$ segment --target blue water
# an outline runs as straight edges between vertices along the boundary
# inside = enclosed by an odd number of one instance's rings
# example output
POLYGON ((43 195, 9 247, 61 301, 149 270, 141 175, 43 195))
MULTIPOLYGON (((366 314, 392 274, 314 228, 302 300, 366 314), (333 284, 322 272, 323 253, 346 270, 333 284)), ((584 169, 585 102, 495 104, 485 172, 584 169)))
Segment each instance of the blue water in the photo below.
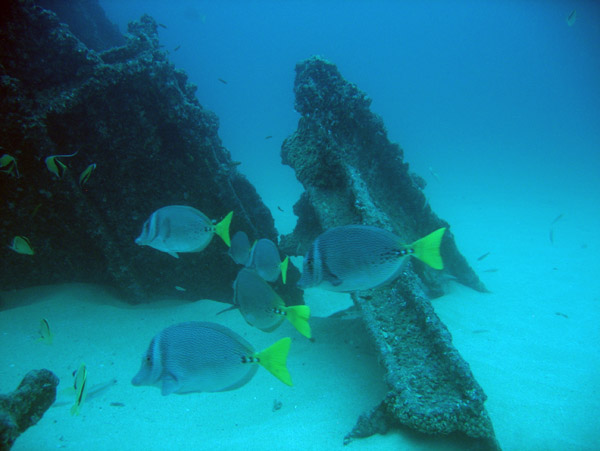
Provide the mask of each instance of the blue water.
MULTIPOLYGON (((220 117, 220 136, 234 158, 242 162, 241 170, 254 182, 267 203, 273 206, 274 192, 287 194, 291 204, 301 191, 290 169, 280 165, 279 149, 284 138, 294 132, 299 115, 293 109, 294 66, 299 61, 318 53, 336 64, 344 77, 372 97, 372 110, 383 117, 391 140, 403 146, 406 159, 418 174, 430 176, 429 168, 444 178, 490 183, 489 173, 482 179, 478 177, 481 167, 495 168, 496 183, 509 184, 511 180, 532 180, 532 185, 561 183, 578 189, 578 195, 600 198, 600 189, 595 177, 600 165, 600 3, 591 1, 432 1, 420 2, 382 1, 229 1, 207 2, 122 1, 102 0, 107 16, 125 32, 127 23, 147 13, 168 28, 159 28, 160 39, 174 64, 188 73, 190 81, 198 85, 197 99, 220 117), (566 17, 575 8, 578 14, 574 26, 567 26, 566 17)), ((277 224, 286 231, 294 224, 277 224)))

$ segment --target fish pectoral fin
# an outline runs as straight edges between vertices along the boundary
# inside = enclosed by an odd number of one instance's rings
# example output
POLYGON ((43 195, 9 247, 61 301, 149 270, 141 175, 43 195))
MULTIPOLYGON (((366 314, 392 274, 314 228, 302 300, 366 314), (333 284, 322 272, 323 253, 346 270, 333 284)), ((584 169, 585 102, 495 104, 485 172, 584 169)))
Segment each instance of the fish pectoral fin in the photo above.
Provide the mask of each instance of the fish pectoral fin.
POLYGON ((286 307, 286 317, 290 322, 301 334, 307 338, 311 339, 311 328, 308 321, 310 317, 310 308, 306 305, 298 305, 286 307))
POLYGON ((166 396, 177 391, 180 387, 180 383, 177 380, 172 374, 168 373, 163 378, 163 382, 161 390, 161 395, 166 396))
POLYGON ((179 257, 177 253, 172 251, 164 251, 173 257, 178 259, 179 257))
POLYGON ((342 284, 343 280, 339 278, 334 274, 328 271, 326 275, 325 273, 323 278, 333 286, 336 287, 342 284))
POLYGON ((266 369, 278 379, 287 385, 292 386, 291 376, 286 366, 287 357, 291 344, 291 339, 287 337, 281 339, 266 349, 260 352, 255 355, 259 360, 260 365, 266 369))

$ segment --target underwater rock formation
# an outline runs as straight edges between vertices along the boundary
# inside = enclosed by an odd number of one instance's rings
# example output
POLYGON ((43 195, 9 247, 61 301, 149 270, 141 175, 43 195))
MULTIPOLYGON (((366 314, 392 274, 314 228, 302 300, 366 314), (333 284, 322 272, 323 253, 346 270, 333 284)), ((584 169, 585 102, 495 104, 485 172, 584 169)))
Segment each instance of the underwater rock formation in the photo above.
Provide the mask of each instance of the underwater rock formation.
POLYGON ((18 436, 31 426, 35 425, 42 417, 44 413, 54 402, 56 398, 56 388, 60 381, 50 370, 43 369, 29 371, 15 391, 8 395, 0 395, 0 450, 7 450, 11 448, 18 436))
POLYGON ((150 213, 166 205, 191 205, 217 221, 233 210, 232 231, 245 230, 251 238, 278 239, 272 216, 218 137, 218 117, 201 106, 185 73, 175 69, 159 46, 156 22, 148 16, 130 24, 125 44, 99 53, 88 48, 52 13, 27 0, 13 1, 0 18, 0 153, 15 157, 17 170, 10 174, 0 172, 1 207, 0 242, 4 243, 0 281, 4 290, 36 285, 71 282, 101 283, 116 287, 123 296, 135 301, 172 295, 186 299, 208 298, 231 302, 233 295, 232 284, 238 269, 226 254, 227 248, 218 237, 201 253, 183 254, 179 259, 134 243, 150 213), (24 255, 6 249, 15 236, 27 236, 35 255, 24 255), (76 155, 58 160, 68 167, 60 178, 49 171, 44 162, 49 155, 76 155), (79 177, 92 163, 97 167, 85 183, 79 177))
MULTIPOLYGON (((368 224, 392 230, 409 243, 441 227, 448 227, 448 223, 437 217, 429 205, 423 191, 425 180, 409 171, 409 165, 404 162, 402 149, 396 144, 389 141, 382 119, 369 110, 371 100, 355 86, 342 78, 335 65, 316 56, 297 65, 294 89, 296 98, 295 108, 301 115, 297 131, 285 140, 282 146, 282 161, 293 168, 305 191, 294 207, 298 222, 293 234, 281 238, 283 251, 291 255, 304 254, 312 241, 325 230, 338 225, 357 224, 368 224)), ((488 291, 457 249, 451 230, 446 230, 441 250, 446 272, 464 284, 480 291, 488 291)), ((424 270, 424 265, 416 263, 415 268, 433 293, 442 294, 440 274, 424 270)))
POLYGON ((104 11, 97 0, 69 0, 68 2, 63 0, 35 0, 35 3, 45 9, 50 10, 57 14, 60 21, 68 25, 71 32, 90 49, 97 51, 102 51, 117 46, 124 45, 127 41, 119 31, 117 26, 108 20, 104 11))
MULTIPOLYGON (((354 85, 344 80, 334 64, 317 56, 297 64, 295 86, 296 108, 301 115, 297 129, 282 145, 282 161, 293 168, 305 191, 294 207, 298 222, 294 232, 281 240, 284 251, 289 254, 303 254, 318 235, 331 227, 350 224, 365 224, 381 227, 392 231, 409 243, 449 224, 437 217, 430 207, 422 191, 426 181, 410 171, 399 146, 389 141, 381 118, 369 111, 370 99, 354 85)), ((380 406, 364 416, 348 439, 384 431, 390 425, 403 425, 428 434, 449 434, 455 432, 495 447, 493 428, 483 405, 486 396, 473 377, 467 364, 452 346, 450 334, 434 313, 427 296, 443 295, 443 273, 449 274, 462 283, 480 291, 487 290, 457 249, 452 233, 448 229, 440 247, 446 270, 436 272, 414 258, 406 265, 402 276, 393 285, 353 294, 354 301, 361 311, 366 324, 377 345, 386 369, 390 391, 380 406)))

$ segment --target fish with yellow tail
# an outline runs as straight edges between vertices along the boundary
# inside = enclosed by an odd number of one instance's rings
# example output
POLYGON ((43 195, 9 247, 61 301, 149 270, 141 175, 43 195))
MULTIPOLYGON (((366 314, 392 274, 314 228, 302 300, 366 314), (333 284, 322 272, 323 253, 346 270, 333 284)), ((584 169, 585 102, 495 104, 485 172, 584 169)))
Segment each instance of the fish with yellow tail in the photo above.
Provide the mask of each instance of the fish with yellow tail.
POLYGON ((59 179, 63 177, 68 167, 57 158, 68 158, 77 155, 78 151, 77 151, 72 154, 68 154, 56 155, 49 156, 45 159, 45 163, 48 170, 59 178, 59 179))
POLYGON ((82 186, 86 183, 90 177, 92 173, 96 168, 97 165, 94 163, 88 166, 81 174, 79 178, 79 185, 82 186))
POLYGON ((443 263, 440 253, 440 247, 445 228, 441 228, 411 244, 403 244, 401 239, 391 232, 373 226, 357 225, 349 225, 329 229, 314 241, 304 258, 302 275, 298 283, 299 287, 303 289, 315 287, 331 291, 348 292, 371 289, 389 283, 399 275, 408 256, 413 256, 435 269, 443 270, 443 263))
POLYGON ((251 380, 260 366, 266 369, 284 384, 291 386, 292 382, 286 363, 292 339, 285 337, 261 352, 256 352, 250 343, 230 329, 215 323, 205 322, 184 322, 165 328, 152 339, 143 357, 139 371, 132 379, 132 386, 155 386, 160 388, 163 397, 172 393, 181 394, 200 392, 217 392, 233 390, 243 386, 251 380))
POLYGON ((10 175, 18 178, 20 176, 18 170, 16 160, 14 157, 8 154, 5 154, 0 157, 0 171, 6 173, 10 175))
POLYGON ((35 253, 32 247, 28 238, 24 236, 14 236, 12 243, 7 247, 17 253, 25 255, 34 255, 35 253))
POLYGON ((271 282, 275 282, 281 273, 282 282, 286 284, 287 271, 289 260, 287 256, 281 261, 278 248, 271 240, 263 238, 257 241, 253 246, 251 252, 249 264, 247 266, 255 269, 258 274, 265 280, 271 282))
POLYGON ((205 215, 197 209, 187 206, 174 205, 161 208, 153 213, 144 224, 140 235, 134 242, 141 246, 145 245, 166 253, 178 259, 178 253, 201 252, 211 241, 214 235, 218 235, 229 248, 230 244, 229 228, 233 214, 232 210, 223 220, 215 224, 205 215))
POLYGON ((310 308, 306 305, 286 306, 284 301, 254 269, 243 268, 238 274, 234 283, 234 308, 239 308, 240 312, 248 324, 265 332, 270 332, 276 329, 286 319, 306 338, 311 338, 311 329, 308 322, 310 315, 310 308))
POLYGON ((50 345, 53 343, 53 335, 51 331, 49 323, 47 319, 43 318, 40 322, 39 329, 39 334, 40 336, 37 341, 50 345))
POLYGON ((74 380, 75 398, 75 402, 71 408, 71 415, 79 415, 81 406, 85 400, 86 394, 87 370, 85 364, 81 364, 79 368, 75 374, 74 380))

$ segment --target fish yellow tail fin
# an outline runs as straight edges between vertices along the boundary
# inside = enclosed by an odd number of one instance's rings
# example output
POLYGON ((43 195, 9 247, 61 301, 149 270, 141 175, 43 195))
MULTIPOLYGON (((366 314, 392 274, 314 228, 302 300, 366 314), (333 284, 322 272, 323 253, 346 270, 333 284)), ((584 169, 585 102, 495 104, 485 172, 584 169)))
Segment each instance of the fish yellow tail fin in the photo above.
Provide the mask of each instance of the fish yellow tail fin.
POLYGON ((259 359, 259 363, 272 374, 281 381, 287 385, 292 386, 291 376, 286 366, 287 357, 291 344, 291 339, 287 337, 278 341, 266 349, 254 355, 259 359))
POLYGON ((233 210, 226 215, 224 219, 219 222, 215 227, 215 233, 222 238, 225 243, 228 247, 231 247, 231 243, 230 238, 229 229, 233 214, 233 210))
POLYGON ((301 334, 307 338, 311 339, 311 328, 307 320, 310 318, 310 308, 305 305, 297 305, 295 306, 290 306, 285 308, 286 313, 286 317, 290 322, 301 334))
POLYGON ((442 238, 446 228, 441 228, 414 242, 410 246, 414 251, 414 256, 435 269, 441 270, 444 266, 440 253, 440 246, 442 238))
POLYGON ((289 258, 287 255, 285 258, 280 264, 281 275, 283 284, 286 284, 287 272, 289 262, 289 258))

